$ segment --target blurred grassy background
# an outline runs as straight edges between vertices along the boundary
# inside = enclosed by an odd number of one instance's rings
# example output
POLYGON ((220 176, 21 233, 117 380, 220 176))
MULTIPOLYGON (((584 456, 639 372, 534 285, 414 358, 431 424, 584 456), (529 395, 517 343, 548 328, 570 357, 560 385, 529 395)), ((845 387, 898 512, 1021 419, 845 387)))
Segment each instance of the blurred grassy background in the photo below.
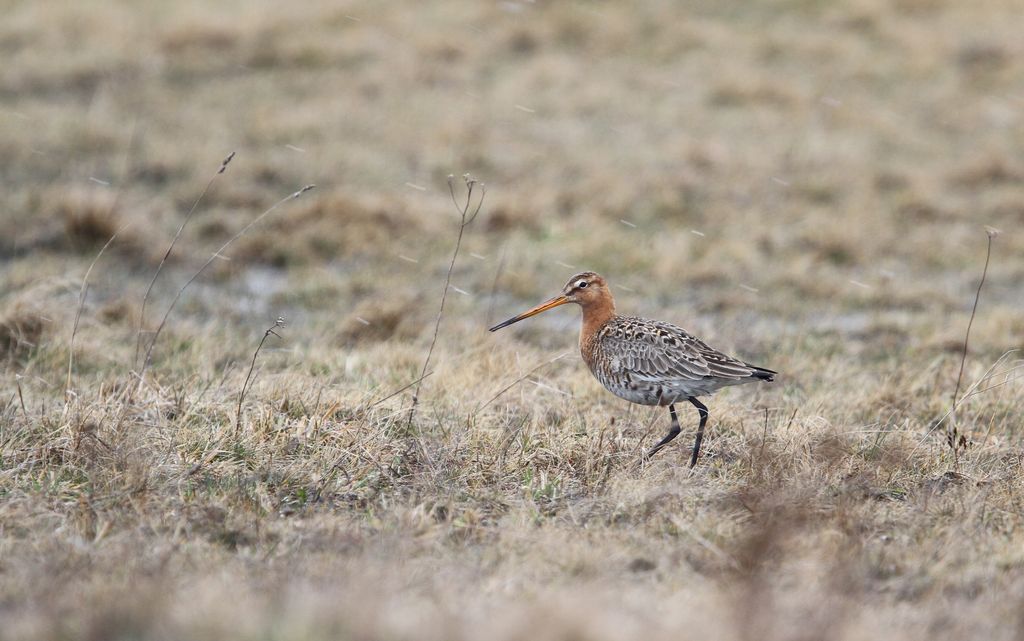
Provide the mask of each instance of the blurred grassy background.
POLYGON ((0 438, 0 595, 1 637, 479 638, 774 637, 955 638, 963 632, 1012 639, 1024 590, 1020 569, 1020 383, 1011 381, 971 400, 958 421, 975 443, 958 464, 931 425, 948 409, 967 320, 985 254, 985 226, 998 229, 965 377, 971 383, 1024 336, 1024 57, 1020 2, 928 0, 705 2, 303 2, 97 2, 0 3, 0 225, 0 355, 4 430, 0 438), (666 416, 616 400, 594 383, 575 353, 576 315, 563 309, 494 336, 485 327, 551 295, 581 268, 599 270, 614 286, 620 311, 673 321, 740 357, 782 371, 777 384, 714 398, 708 462, 690 477, 681 444, 645 470, 634 469, 635 452, 664 431, 666 416), (128 402, 142 293, 189 208, 230 150, 238 155, 206 195, 172 255, 144 322, 152 330, 175 292, 215 249, 271 204, 310 182, 319 188, 270 215, 187 291, 155 348, 149 386, 128 402), (444 179, 466 172, 487 183, 485 209, 467 232, 419 419, 408 431, 401 420, 409 394, 372 404, 419 375, 458 225, 444 179), (232 436, 238 390, 261 332, 280 314, 289 324, 262 356, 241 439, 232 436), (104 243, 121 230, 93 271, 78 333, 70 401, 63 392, 82 277, 104 243), (484 403, 517 378, 564 352, 492 403, 484 403))

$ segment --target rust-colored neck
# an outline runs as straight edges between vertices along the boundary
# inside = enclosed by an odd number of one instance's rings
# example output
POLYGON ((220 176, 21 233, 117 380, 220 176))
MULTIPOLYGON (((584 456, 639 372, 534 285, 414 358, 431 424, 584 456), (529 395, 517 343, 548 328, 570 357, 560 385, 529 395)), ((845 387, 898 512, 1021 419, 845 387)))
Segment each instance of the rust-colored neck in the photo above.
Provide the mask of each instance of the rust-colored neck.
POLYGON ((580 339, 581 346, 590 342, 590 340, 609 320, 615 316, 615 308, 614 301, 609 294, 597 300, 581 304, 582 310, 582 323, 580 339))

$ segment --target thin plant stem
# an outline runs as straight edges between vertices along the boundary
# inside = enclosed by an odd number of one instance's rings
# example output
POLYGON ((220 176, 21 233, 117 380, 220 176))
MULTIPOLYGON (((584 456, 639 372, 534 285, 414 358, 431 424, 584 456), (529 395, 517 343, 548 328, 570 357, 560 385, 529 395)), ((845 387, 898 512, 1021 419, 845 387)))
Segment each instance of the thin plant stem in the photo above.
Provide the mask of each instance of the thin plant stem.
POLYGON ((949 413, 950 419, 947 430, 947 440, 953 452, 954 464, 954 469, 959 472, 959 449, 961 444, 966 445, 966 439, 959 432, 956 419, 957 399, 962 380, 969 348, 969 337, 980 299, 980 295, 985 282, 990 261, 993 239, 999 233, 989 227, 986 231, 987 237, 987 245, 986 256, 981 279, 978 286, 970 317, 965 334, 962 356, 957 380, 952 399, 951 409, 949 413))
POLYGON ((28 416, 23 394, 21 382, 22 376, 20 375, 16 375, 17 393, 21 408, 24 415, 28 416))
MULTIPOLYGON (((69 359, 65 390, 66 401, 71 389, 74 354, 74 345, 87 294, 89 276, 100 258, 117 237, 129 225, 126 223, 117 229, 99 251, 87 270, 82 283, 79 296, 79 303, 74 321, 69 350, 69 359)), ((117 208, 124 192, 124 186, 129 169, 131 156, 137 134, 137 119, 132 122, 132 128, 125 151, 121 171, 121 179, 113 200, 107 212, 111 215, 117 208)))
POLYGON ((369 404, 367 407, 374 407, 398 395, 417 384, 425 378, 433 374, 433 372, 428 372, 423 376, 411 382, 381 398, 369 404))
POLYGON ((539 364, 503 388, 495 394, 488 400, 476 408, 471 416, 474 417, 481 411, 509 390, 541 369, 565 357, 569 353, 562 353, 555 357, 539 364))
POLYGON ((281 340, 281 336, 275 331, 284 327, 285 322, 283 317, 278 317, 272 326, 267 329, 254 352, 248 372, 240 392, 238 401, 236 414, 235 437, 237 438, 241 427, 242 407, 246 392, 249 388, 250 382, 253 378, 257 357, 267 339, 272 335, 281 340))
POLYGON ((497 290, 498 285, 505 268, 507 255, 507 242, 502 247, 490 294, 487 315, 487 326, 492 325, 494 308, 497 290))
POLYGON ((146 307, 153 288, 166 262, 169 258, 175 245, 179 239, 198 206, 218 177, 225 172, 228 165, 236 155, 233 150, 222 162, 218 170, 210 179, 192 205, 167 248, 147 288, 141 304, 139 316, 139 326, 132 366, 137 367, 144 329, 146 307))
MULTIPOLYGON (((1015 349, 1006 351, 993 363, 979 379, 966 388, 965 394, 957 401, 956 406, 960 406, 971 397, 981 393, 980 386, 987 381, 1006 372, 999 372, 993 373, 993 370, 1001 365, 1011 354, 1015 353, 1020 350, 1015 349)), ((928 439, 953 414, 953 408, 951 408, 936 421, 922 437, 909 454, 914 454, 928 439)))
POLYGON ((83 278, 79 294, 78 306, 74 320, 69 349, 69 355, 65 391, 66 395, 70 394, 71 390, 75 348, 75 342, 80 322, 87 296, 90 276, 94 268, 104 253, 110 246, 121 232, 127 227, 129 222, 117 229, 114 233, 101 248, 89 266, 83 278))
POLYGON ((454 176, 449 174, 448 183, 450 195, 461 217, 456 243, 446 275, 444 288, 442 294, 433 334, 421 372, 420 376, 416 383, 411 405, 408 412, 407 428, 411 427, 418 403, 422 380, 425 378, 436 343, 454 268, 460 249, 466 227, 473 222, 480 211, 486 194, 486 189, 484 183, 479 183, 466 173, 463 177, 467 191, 465 204, 460 205, 455 193, 454 176), (479 186, 480 191, 479 199, 471 215, 474 191, 479 186))
POLYGON ((308 185, 280 200, 251 221, 221 246, 217 251, 213 252, 209 258, 191 277, 179 290, 168 307, 150 342, 139 373, 139 382, 136 389, 141 389, 144 383, 146 370, 150 364, 154 347, 172 311, 185 290, 219 257, 223 257, 222 252, 233 243, 280 206, 287 202, 298 198, 305 193, 315 188, 315 185, 308 185))
POLYGON ((986 277, 991 255, 992 244, 996 233, 992 231, 988 231, 987 251, 982 276, 978 286, 969 321, 965 335, 961 361, 956 385, 952 397, 952 401, 954 409, 957 404, 957 398, 961 384, 966 360, 968 353, 970 333, 980 300, 980 296, 986 277))

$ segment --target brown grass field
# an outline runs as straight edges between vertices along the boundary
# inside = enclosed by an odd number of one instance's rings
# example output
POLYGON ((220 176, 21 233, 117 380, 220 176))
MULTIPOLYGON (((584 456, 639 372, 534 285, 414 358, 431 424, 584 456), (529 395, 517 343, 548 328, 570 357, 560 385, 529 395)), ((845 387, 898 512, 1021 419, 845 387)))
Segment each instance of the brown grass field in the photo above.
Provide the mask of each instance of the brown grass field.
POLYGON ((721 0, 626 2, 121 1, 0 3, 0 639, 541 640, 1021 639, 1024 634, 1024 419, 1024 239, 1024 11, 1019 0, 721 0), (612 282, 620 311, 675 322, 729 353, 781 372, 775 383, 729 389, 713 397, 705 457, 692 472, 686 465, 697 413, 683 410, 684 435, 645 465, 638 456, 669 428, 665 410, 631 405, 603 391, 578 357, 576 308, 558 309, 492 335, 485 328, 556 293, 570 274, 598 270, 612 282), (411 384, 424 364, 459 226, 445 177, 469 172, 488 186, 483 210, 465 230, 427 376, 410 425, 411 384), (966 331, 986 256, 986 227, 999 229, 971 334, 956 413, 949 417, 966 331), (212 254, 269 207, 308 183, 318 188, 279 206, 228 247, 186 288, 159 335, 155 331, 176 294, 212 254), (214 181, 184 228, 141 314, 142 298, 169 244, 210 179, 214 181), (257 345, 279 315, 286 321, 259 351, 239 417, 235 414, 257 345), (157 336, 145 377, 135 353, 141 324, 142 351, 157 336))

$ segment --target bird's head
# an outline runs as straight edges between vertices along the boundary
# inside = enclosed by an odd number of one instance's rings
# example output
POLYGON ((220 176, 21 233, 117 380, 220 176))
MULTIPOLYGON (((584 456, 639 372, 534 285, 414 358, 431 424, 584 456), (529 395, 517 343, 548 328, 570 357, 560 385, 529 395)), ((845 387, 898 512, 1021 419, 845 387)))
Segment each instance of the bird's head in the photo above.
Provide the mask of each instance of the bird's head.
POLYGON ((611 293, 604 278, 595 272, 587 271, 575 275, 565 284, 560 295, 554 297, 540 304, 489 329, 489 331, 495 331, 524 319, 556 307, 569 303, 575 303, 586 309, 603 305, 614 306, 611 293))

